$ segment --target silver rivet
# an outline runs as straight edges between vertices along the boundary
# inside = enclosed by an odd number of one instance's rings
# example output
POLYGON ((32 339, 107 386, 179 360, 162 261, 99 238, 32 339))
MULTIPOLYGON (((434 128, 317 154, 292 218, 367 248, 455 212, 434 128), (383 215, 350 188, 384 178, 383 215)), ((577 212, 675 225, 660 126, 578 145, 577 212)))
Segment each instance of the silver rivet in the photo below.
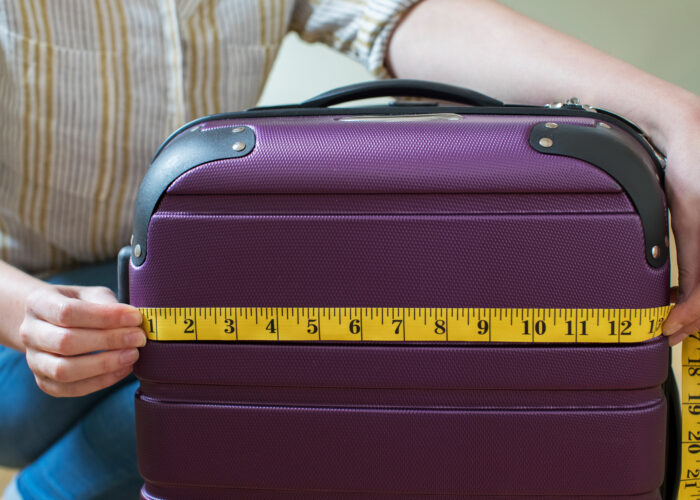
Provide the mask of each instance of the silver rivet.
POLYGON ((599 122, 599 126, 603 128, 610 129, 611 129, 611 126, 608 124, 604 122, 599 122))
POLYGON ((133 246, 134 235, 132 233, 130 240, 130 245, 133 246))
POLYGON ((654 245, 651 250, 652 256, 654 258, 658 258, 660 254, 660 249, 658 245, 654 245))
POLYGON ((665 236, 665 241, 664 239, 666 247, 670 246, 669 245, 669 237, 667 236, 665 236))
POLYGON ((539 140, 539 144, 543 147, 548 148, 552 146, 553 145, 553 141, 552 139, 547 137, 544 137, 539 140))
POLYGON ((554 129, 558 127, 558 124, 553 122, 547 122, 545 125, 546 128, 554 129))
POLYGON ((240 133, 244 131, 245 129, 245 127, 240 126, 232 129, 232 132, 235 133, 240 133))
POLYGON ((134 251, 134 256, 138 258, 141 256, 141 247, 138 243, 134 248, 133 253, 134 251))
POLYGON ((232 149, 235 151, 241 151, 246 148, 246 144, 242 142, 236 142, 232 145, 232 149))

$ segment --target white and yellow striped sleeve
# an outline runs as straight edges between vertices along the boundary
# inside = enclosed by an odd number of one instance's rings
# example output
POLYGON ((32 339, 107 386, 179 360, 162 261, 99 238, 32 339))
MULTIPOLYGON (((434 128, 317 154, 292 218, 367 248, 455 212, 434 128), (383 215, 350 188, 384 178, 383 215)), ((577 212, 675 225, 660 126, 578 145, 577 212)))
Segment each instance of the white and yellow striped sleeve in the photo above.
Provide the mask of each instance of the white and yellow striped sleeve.
POLYGON ((387 78, 391 76, 385 65, 385 58, 391 33, 407 10, 420 0, 297 0, 291 19, 290 29, 297 32, 304 41, 311 42, 322 42, 349 56, 362 64, 377 78, 387 78))

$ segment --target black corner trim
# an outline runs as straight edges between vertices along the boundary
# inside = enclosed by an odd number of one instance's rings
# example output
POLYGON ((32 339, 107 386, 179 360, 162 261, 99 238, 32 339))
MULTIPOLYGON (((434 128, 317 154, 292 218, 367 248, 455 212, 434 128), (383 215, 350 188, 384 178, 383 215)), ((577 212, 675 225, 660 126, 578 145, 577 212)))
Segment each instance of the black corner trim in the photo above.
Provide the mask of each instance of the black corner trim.
POLYGON ((666 262, 669 252, 666 244, 667 226, 667 213, 664 206, 664 192, 656 173, 651 165, 644 162, 642 157, 624 139, 627 134, 615 128, 558 124, 555 129, 547 127, 545 123, 539 123, 533 127, 529 140, 531 147, 544 154, 567 156, 585 161, 603 170, 616 180, 631 200, 641 220, 645 241, 645 253, 647 261, 654 268, 660 267, 666 262), (654 257, 652 248, 658 247, 658 255, 654 257), (540 143, 542 138, 551 140, 551 144, 546 140, 540 143))
POLYGON ((140 266, 145 260, 147 253, 147 233, 150 220, 160 199, 169 186, 180 176, 189 170, 205 163, 220 160, 244 157, 254 150, 256 142, 255 133, 251 127, 234 125, 203 131, 199 125, 184 131, 172 138, 154 159, 143 179, 135 203, 133 224, 132 261, 135 266, 140 266), (233 149, 237 143, 240 151, 233 149))
POLYGON ((129 288, 129 261, 131 254, 131 246, 126 246, 121 248, 118 254, 117 261, 117 297, 119 302, 122 303, 128 304, 130 299, 129 288))

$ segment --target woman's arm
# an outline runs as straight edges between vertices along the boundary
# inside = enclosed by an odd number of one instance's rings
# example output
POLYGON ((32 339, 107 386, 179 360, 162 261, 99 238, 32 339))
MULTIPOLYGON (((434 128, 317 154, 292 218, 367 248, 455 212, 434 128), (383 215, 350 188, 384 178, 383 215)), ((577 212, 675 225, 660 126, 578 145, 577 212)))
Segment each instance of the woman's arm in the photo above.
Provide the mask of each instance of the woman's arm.
POLYGON ((700 97, 688 91, 642 71, 584 43, 541 24, 491 0, 423 0, 407 13, 395 30, 389 43, 387 65, 397 77, 430 79, 469 87, 508 102, 539 105, 576 96, 584 103, 614 111, 639 124, 667 156, 666 188, 678 255, 680 295, 679 302, 664 323, 664 334, 674 334, 670 343, 678 343, 688 334, 700 329, 700 164, 700 97), (683 325, 675 331, 673 325, 683 325))

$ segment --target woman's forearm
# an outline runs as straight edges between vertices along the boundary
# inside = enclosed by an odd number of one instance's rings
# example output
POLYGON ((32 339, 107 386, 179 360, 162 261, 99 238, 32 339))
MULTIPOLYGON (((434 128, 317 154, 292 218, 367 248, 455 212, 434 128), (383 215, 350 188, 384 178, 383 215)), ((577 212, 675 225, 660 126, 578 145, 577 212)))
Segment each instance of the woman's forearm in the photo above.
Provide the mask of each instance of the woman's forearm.
POLYGON ((495 2, 487 0, 424 0, 409 12, 396 29, 390 41, 387 64, 397 77, 430 79, 466 86, 511 103, 541 104, 574 96, 579 97, 581 102, 612 110, 636 122, 653 137, 662 150, 667 150, 669 120, 688 121, 696 119, 699 99, 696 95, 651 75, 582 42, 541 24, 495 2))
POLYGON ((19 328, 24 318, 25 312, 25 298, 33 291, 39 287, 46 285, 44 282, 25 273, 1 260, 0 263, 0 344, 25 352, 24 347, 20 339, 19 328))

